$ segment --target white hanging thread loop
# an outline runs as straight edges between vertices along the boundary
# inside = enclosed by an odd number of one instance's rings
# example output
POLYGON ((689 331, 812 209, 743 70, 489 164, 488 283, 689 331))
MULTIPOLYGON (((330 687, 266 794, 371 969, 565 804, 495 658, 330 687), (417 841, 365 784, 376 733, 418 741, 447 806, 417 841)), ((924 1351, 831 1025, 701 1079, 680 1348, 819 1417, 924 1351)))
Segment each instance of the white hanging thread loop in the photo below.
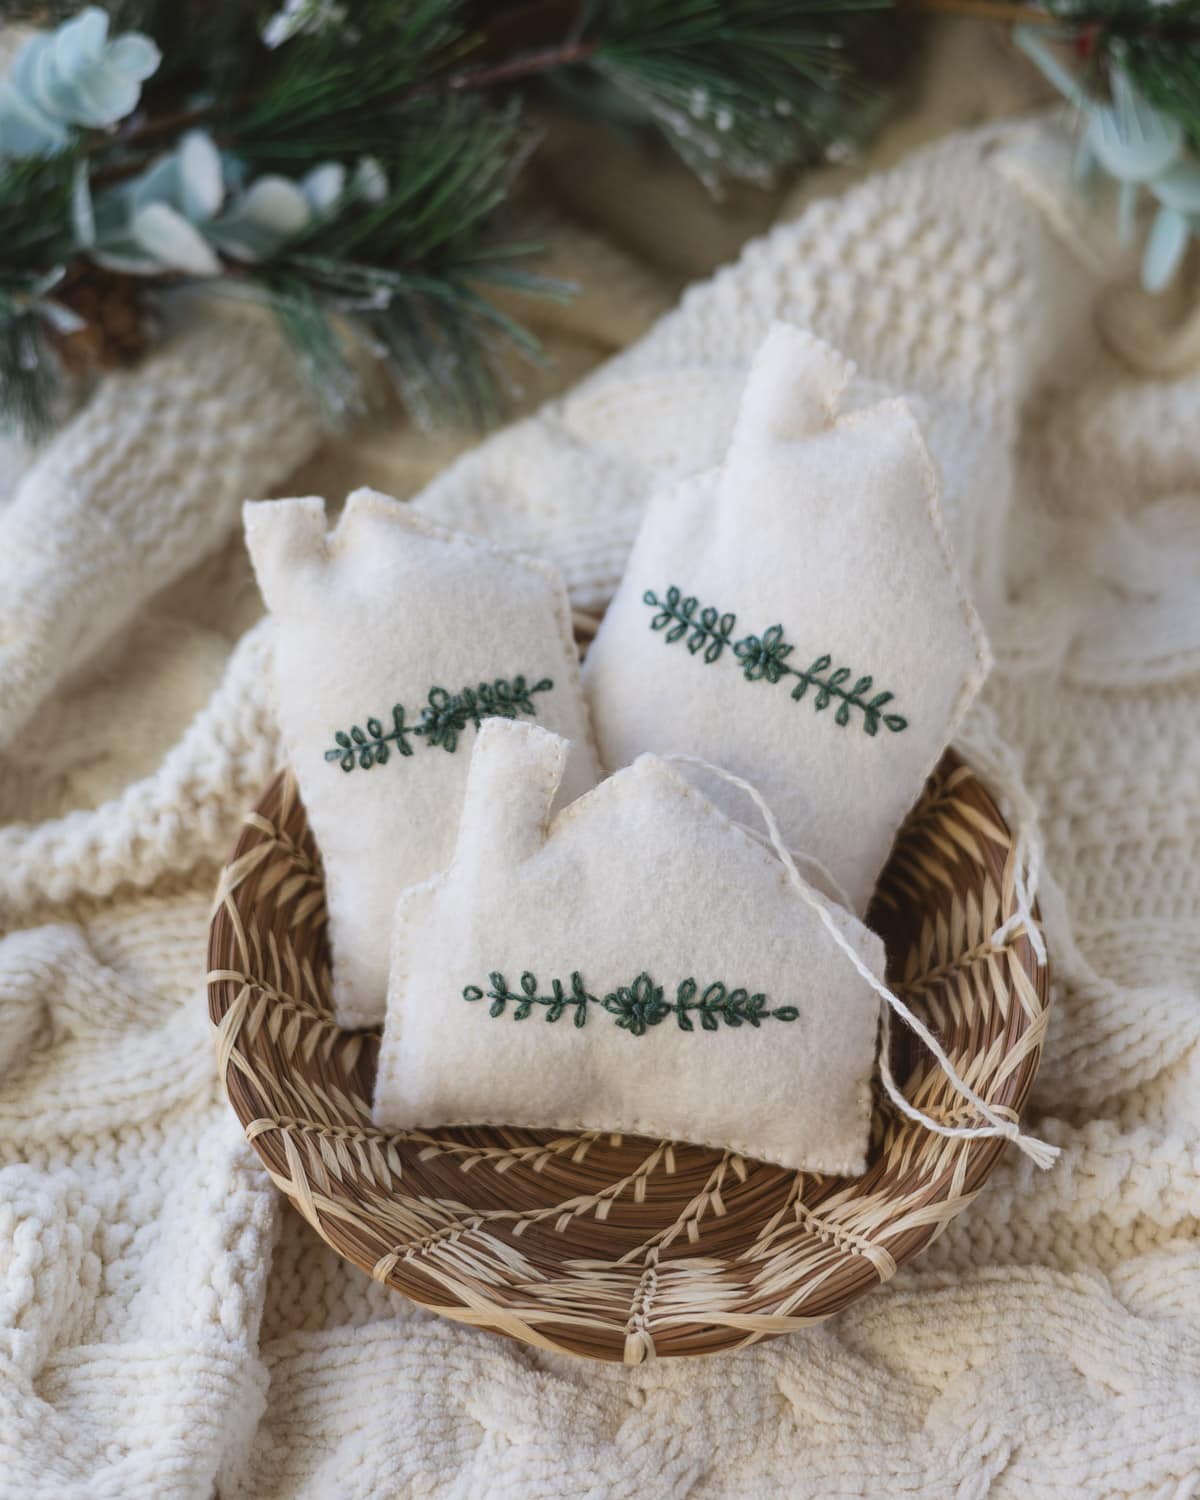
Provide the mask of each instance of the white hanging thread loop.
MULTIPOLYGON (((766 826, 774 852, 783 864, 791 883, 806 905, 815 913, 835 943, 866 982, 896 1015, 909 1027, 931 1053, 955 1090, 989 1123, 985 1126, 951 1126, 935 1120, 914 1106, 899 1089, 891 1073, 888 1057, 886 1031, 881 1059, 881 1081, 893 1105, 902 1115, 932 1132, 945 1137, 964 1139, 1001 1137, 1012 1141, 1040 1168, 1049 1168, 1061 1153, 1059 1148, 1023 1133, 1015 1119, 1005 1117, 981 1098, 959 1075, 939 1042, 920 1018, 875 975, 840 930, 826 904, 808 887, 783 839, 779 825, 764 797, 751 783, 697 756, 676 753, 663 756, 665 761, 696 767, 743 791, 755 805, 766 826)), ((1034 931, 1032 920, 1026 931, 1034 931)))
POLYGON ((1015 911, 993 932, 990 940, 993 947, 1000 947, 1021 933, 1027 938, 1040 965, 1046 965, 1047 953, 1040 927, 1033 917, 1032 904, 1040 880, 1042 847, 1037 827, 1037 810, 1032 798, 1025 788, 1013 753, 998 735, 992 713, 983 705, 975 705, 970 727, 961 732, 956 743, 963 748, 969 761, 985 773, 995 786, 1002 786, 1006 797, 1011 804, 1011 819, 1018 827, 1013 846, 1014 890, 1015 911))
MULTIPOLYGON (((853 910, 853 903, 845 887, 818 857, 800 851, 790 850, 791 856, 802 868, 809 883, 839 903, 848 910, 853 910)), ((763 848, 772 848, 772 841, 767 833, 739 821, 736 826, 763 848)))

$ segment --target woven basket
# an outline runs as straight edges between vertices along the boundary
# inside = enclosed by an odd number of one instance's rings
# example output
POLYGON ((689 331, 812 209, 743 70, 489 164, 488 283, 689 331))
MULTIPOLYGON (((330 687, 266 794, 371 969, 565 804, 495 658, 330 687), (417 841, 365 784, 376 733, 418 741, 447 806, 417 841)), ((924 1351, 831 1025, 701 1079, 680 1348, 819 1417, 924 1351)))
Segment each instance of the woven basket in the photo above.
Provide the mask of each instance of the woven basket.
MULTIPOLYGON (((1004 1147, 999 1139, 949 1140, 908 1121, 877 1098, 868 1169, 854 1180, 793 1172, 720 1151, 634 1137, 571 1135, 489 1127, 382 1133, 369 1119, 379 1034, 341 1031, 333 1021, 322 868, 293 779, 287 772, 275 778, 246 822, 221 883, 209 944, 209 1007, 228 1098, 276 1184, 333 1249, 379 1280, 443 1315, 547 1348, 610 1361, 704 1354, 747 1345, 829 1317, 894 1274, 973 1200, 1004 1147)), ((887 944, 889 981, 932 1027, 959 1072, 995 1109, 1017 1115, 1034 1079, 1046 1022, 1048 975, 1023 934, 996 948, 989 938, 1013 909, 1013 843, 997 807, 968 767, 948 753, 901 831, 867 919, 887 944)), ((977 1122, 929 1055, 899 1023, 892 1027, 892 1070, 910 1100, 940 1121, 977 1122)))

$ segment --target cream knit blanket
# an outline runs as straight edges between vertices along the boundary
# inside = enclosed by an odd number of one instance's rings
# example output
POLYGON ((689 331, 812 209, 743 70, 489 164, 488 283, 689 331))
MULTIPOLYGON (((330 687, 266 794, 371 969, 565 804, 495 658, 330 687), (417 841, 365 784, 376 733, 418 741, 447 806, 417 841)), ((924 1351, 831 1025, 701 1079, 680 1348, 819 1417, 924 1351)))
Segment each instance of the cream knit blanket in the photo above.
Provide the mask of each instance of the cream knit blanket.
MULTIPOLYGON (((1031 838, 1056 981, 1054 1016, 1031 1123, 1064 1154, 1046 1175, 1009 1150, 987 1191, 914 1266, 831 1324, 719 1359, 625 1369, 575 1364, 431 1317, 339 1263, 279 1201, 216 1088, 203 991, 205 924, 217 864, 278 755, 265 695, 260 612, 235 527, 241 497, 281 489, 318 440, 313 411, 289 359, 265 325, 206 324, 98 397, 22 474, 0 510, 0 1225, 0 1495, 36 1499, 380 1500, 384 1497, 927 1497, 1195 1496, 1200 1482, 1200 375, 1146 379, 1095 333, 1114 321, 1111 250, 1052 212, 1057 141, 1046 129, 1016 128, 958 137, 778 227, 575 391, 453 463, 415 501, 430 514, 542 550, 562 563, 578 605, 600 606, 613 587, 649 486, 713 462, 723 446, 747 360, 774 317, 809 327, 857 359, 864 380, 917 393, 945 479, 949 520, 1000 664, 969 738, 1031 838)), ((338 491, 368 476, 346 462, 338 491)))

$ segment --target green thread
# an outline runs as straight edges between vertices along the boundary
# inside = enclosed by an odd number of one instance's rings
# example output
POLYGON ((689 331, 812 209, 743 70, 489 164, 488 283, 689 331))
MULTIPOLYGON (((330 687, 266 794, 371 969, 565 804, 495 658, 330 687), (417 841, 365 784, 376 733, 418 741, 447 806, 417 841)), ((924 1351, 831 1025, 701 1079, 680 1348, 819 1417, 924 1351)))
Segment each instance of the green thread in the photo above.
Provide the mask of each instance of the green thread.
POLYGON ((908 721, 900 714, 882 712, 895 695, 886 690, 867 700, 866 695, 874 685, 872 675, 860 675, 851 685, 852 669, 843 666, 830 671, 833 659, 827 654, 820 655, 806 668, 797 668, 787 661, 794 648, 784 638, 782 625, 776 623, 761 634, 732 639, 737 617, 731 613, 720 614, 710 606, 697 611, 698 600, 672 585, 662 600, 649 588, 643 595, 643 602, 657 611, 650 621, 652 630, 665 633, 664 638, 668 645, 684 639, 689 651, 709 664, 716 662, 729 647, 741 665, 746 681, 777 683, 787 676, 797 679, 790 695, 795 702, 805 697, 810 687, 817 689, 811 702, 818 713, 837 701, 834 721, 843 728, 850 723, 854 709, 861 711, 864 733, 875 736, 881 723, 892 733, 906 729, 908 721))
POLYGON ((705 662, 711 664, 719 658, 726 647, 731 645, 731 635, 737 619, 732 612, 721 616, 713 607, 705 607, 696 618, 697 599, 693 597, 681 598, 681 591, 673 586, 668 589, 666 601, 661 601, 650 589, 643 595, 644 602, 661 610, 651 621, 651 628, 657 631, 666 630, 666 643, 674 643, 685 637, 688 650, 693 654, 703 653, 705 662))
POLYGON ((758 1028, 766 1018, 794 1023, 799 1011, 790 1005, 768 1009, 765 995, 740 988, 730 990, 721 982, 710 983, 701 993, 697 980, 689 977, 678 984, 674 1001, 665 1000, 662 986, 657 985, 645 971, 630 984, 616 989, 601 998, 587 991, 580 972, 574 970, 566 987, 558 978, 551 981, 548 994, 539 994, 540 985, 531 971, 522 973, 519 992, 510 990, 503 974, 494 970, 489 976, 491 989, 468 984, 461 996, 470 1003, 490 999, 489 1017, 502 1018, 511 1003, 513 1021, 527 1020, 537 1006, 545 1010, 545 1021, 556 1022, 570 1009, 575 1027, 586 1026, 590 1006, 598 1007, 614 1017, 617 1026, 639 1037, 673 1014, 681 1031, 694 1032, 696 1016, 704 1030, 717 1031, 722 1023, 735 1028, 745 1024, 758 1028))
POLYGON ((407 724, 404 704, 393 705, 391 729, 385 732, 383 723, 377 718, 367 718, 365 729, 357 725, 334 734, 335 746, 323 752, 326 762, 337 762, 344 772, 387 764, 393 748, 402 756, 412 756, 411 736, 421 736, 427 745, 455 753, 460 737, 469 724, 478 730, 482 721, 491 717, 515 718, 521 713, 536 717, 533 695, 552 690, 553 680, 546 677, 531 685, 522 674, 510 679, 498 679, 452 693, 440 686, 430 687, 417 724, 407 724))

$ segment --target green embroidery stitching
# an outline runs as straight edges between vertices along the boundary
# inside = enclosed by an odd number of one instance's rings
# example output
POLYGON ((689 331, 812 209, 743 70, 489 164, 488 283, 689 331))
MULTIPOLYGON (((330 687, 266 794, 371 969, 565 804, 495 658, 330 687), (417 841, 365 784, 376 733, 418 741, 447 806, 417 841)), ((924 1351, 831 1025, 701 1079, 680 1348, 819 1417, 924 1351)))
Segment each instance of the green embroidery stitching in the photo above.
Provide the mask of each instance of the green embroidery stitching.
POLYGON ((574 971, 566 988, 558 978, 551 981, 549 994, 539 994, 539 983, 531 971, 522 973, 519 992, 511 991, 503 974, 495 970, 489 976, 490 990, 468 984, 461 995, 468 1002, 490 999, 489 1017, 502 1018, 511 1002, 513 1021, 526 1020, 537 1006, 544 1009, 546 1022, 556 1022, 571 1008, 575 1027, 586 1026, 589 1006, 597 1006, 615 1018, 617 1026, 639 1037, 674 1013, 680 1031, 695 1031, 694 1014, 704 1030, 716 1031, 722 1021, 730 1028, 748 1024, 756 1028, 766 1019, 795 1022, 799 1013, 794 1006, 782 1006, 768 1009, 765 995, 740 988, 729 990, 721 981, 710 984, 701 992, 697 981, 689 976, 678 984, 674 1001, 665 1000, 663 989, 644 971, 631 983, 600 998, 586 990, 580 971, 574 971))
POLYGON ((643 595, 644 603, 659 607, 660 611, 651 622, 651 628, 657 631, 666 630, 665 642, 673 643, 687 636, 687 649, 694 655, 703 650, 705 663, 714 663, 731 643, 730 637, 736 622, 735 614, 730 613, 720 616, 713 607, 705 607, 697 620, 695 612, 698 601, 695 597, 681 598, 681 591, 672 585, 665 601, 659 600, 650 589, 643 595))
POLYGON ((536 717, 533 695, 552 690, 553 680, 545 677, 530 686, 522 674, 509 680, 497 679, 491 683, 483 682, 454 694, 439 686, 430 688, 417 724, 406 724, 404 704, 393 705, 391 730, 386 731, 378 718, 367 718, 365 730, 358 725, 334 734, 335 746, 323 752, 326 762, 336 761, 344 772, 388 763, 392 745, 401 756, 412 756, 411 736, 423 737, 427 745, 439 747, 451 754, 457 751, 459 737, 469 724, 478 729, 483 720, 490 717, 514 718, 521 713, 536 717))
POLYGON ((688 650, 710 664, 718 660, 728 646, 741 664, 746 681, 777 683, 786 676, 798 679, 790 694, 794 701, 804 698, 810 687, 817 688, 812 704, 819 713, 839 699, 834 720, 842 728, 849 724, 854 709, 862 711, 864 732, 876 736, 881 722, 890 732, 902 732, 909 722, 901 714, 881 712, 895 694, 883 690, 868 701, 865 696, 873 686, 872 675, 859 676, 850 686, 851 668, 843 666, 829 672, 833 659, 827 654, 820 655, 804 670, 786 662, 794 647, 784 639, 782 624, 773 625, 762 633, 732 640, 737 618, 731 613, 721 614, 709 606, 697 612, 698 600, 693 596, 683 597, 680 589, 672 585, 662 600, 649 588, 643 595, 643 602, 658 611, 650 621, 652 630, 665 632, 664 640, 669 644, 686 638, 688 650))

